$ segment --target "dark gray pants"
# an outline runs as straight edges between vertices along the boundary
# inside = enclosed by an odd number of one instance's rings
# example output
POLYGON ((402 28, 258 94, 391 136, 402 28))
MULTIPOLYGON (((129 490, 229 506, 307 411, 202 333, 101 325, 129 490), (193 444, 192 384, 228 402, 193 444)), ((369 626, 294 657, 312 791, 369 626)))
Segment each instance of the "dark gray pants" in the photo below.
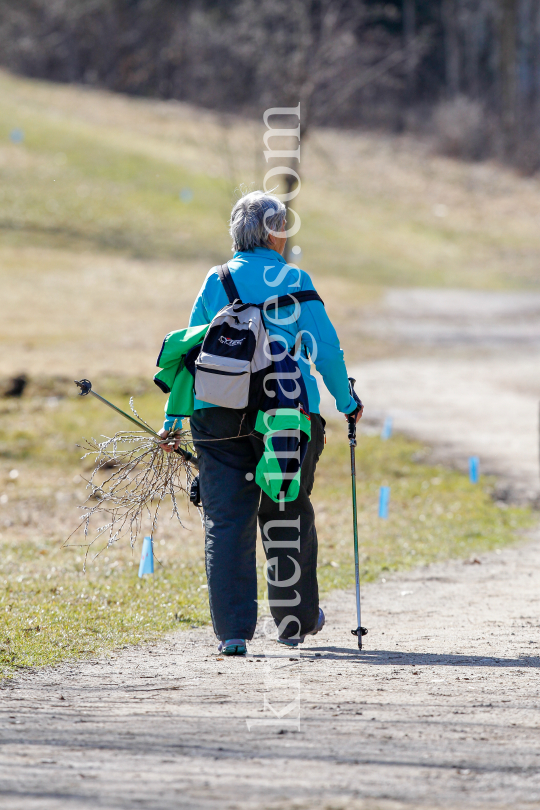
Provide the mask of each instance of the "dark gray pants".
POLYGON ((313 507, 310 501, 316 465, 324 447, 324 422, 318 414, 311 414, 311 438, 302 467, 300 493, 295 501, 279 505, 262 492, 254 480, 255 470, 265 448, 261 436, 253 434, 256 414, 218 407, 196 410, 191 419, 191 429, 199 460, 201 498, 204 510, 206 565, 211 615, 215 632, 220 640, 235 638, 252 639, 257 619, 256 545, 257 516, 269 565, 268 579, 281 584, 268 583, 268 594, 271 612, 282 638, 302 636, 316 628, 318 618, 317 541, 313 507))

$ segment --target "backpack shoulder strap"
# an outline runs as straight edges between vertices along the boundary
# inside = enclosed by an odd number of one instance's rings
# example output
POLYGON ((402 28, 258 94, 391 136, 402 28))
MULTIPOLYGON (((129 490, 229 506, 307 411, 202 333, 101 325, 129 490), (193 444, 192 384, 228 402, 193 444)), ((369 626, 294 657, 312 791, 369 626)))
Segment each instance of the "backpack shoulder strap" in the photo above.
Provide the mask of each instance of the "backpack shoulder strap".
MULTIPOLYGON (((266 302, 256 305, 260 309, 264 309, 270 306, 279 308, 294 305, 297 303, 301 304, 310 301, 320 301, 324 307, 324 302, 315 290, 306 290, 284 295, 266 300, 266 302)), ((218 275, 231 305, 236 300, 241 300, 239 293, 233 280, 227 263, 217 267, 218 275)))
POLYGON ((226 263, 218 267, 218 275, 222 283, 230 303, 232 304, 236 299, 241 300, 227 264, 226 263))
POLYGON ((294 305, 297 303, 301 304, 310 301, 320 301, 324 307, 324 302, 315 290, 306 290, 271 298, 262 304, 256 305, 263 310, 271 306, 278 308, 294 305))

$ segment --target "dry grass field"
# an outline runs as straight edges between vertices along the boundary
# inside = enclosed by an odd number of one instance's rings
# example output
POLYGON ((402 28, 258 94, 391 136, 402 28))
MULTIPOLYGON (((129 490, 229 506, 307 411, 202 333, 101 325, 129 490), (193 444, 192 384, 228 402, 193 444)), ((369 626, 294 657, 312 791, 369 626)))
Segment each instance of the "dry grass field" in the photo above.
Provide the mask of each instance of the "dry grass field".
MULTIPOLYGON (((0 398, 0 616, 0 660, 6 672, 139 641, 165 629, 208 621, 199 518, 195 510, 185 516, 185 531, 163 522, 155 542, 160 564, 153 580, 136 578, 139 550, 121 544, 104 552, 82 572, 83 549, 64 547, 85 496, 83 477, 89 473, 76 446, 83 436, 109 435, 125 426, 120 419, 94 401, 77 399, 72 380, 88 376, 96 389, 126 407, 131 394, 146 419, 158 428, 165 398, 150 382, 163 335, 186 324, 192 301, 210 265, 231 255, 225 220, 238 187, 260 187, 263 174, 261 126, 177 104, 125 98, 86 89, 28 81, 0 73, 0 385, 3 392, 14 374, 27 373, 30 382, 22 399, 0 398)), ((535 260, 540 246, 540 185, 491 164, 468 165, 434 156, 427 145, 387 136, 316 131, 302 148, 303 189, 300 197, 302 265, 310 272, 336 323, 350 363, 400 350, 381 339, 359 338, 363 311, 376 305, 386 286, 454 286, 501 289, 538 288, 535 260)), ((464 555, 511 541, 515 530, 530 524, 528 510, 498 507, 490 498, 490 481, 475 488, 457 473, 423 464, 422 447, 399 437, 383 443, 376 434, 363 437, 359 450, 363 577, 373 578, 383 570, 454 555, 464 555), (378 486, 392 485, 392 517, 383 525, 376 516, 378 486)), ((316 491, 321 547, 321 584, 326 590, 352 583, 347 452, 342 422, 331 424, 316 491)))

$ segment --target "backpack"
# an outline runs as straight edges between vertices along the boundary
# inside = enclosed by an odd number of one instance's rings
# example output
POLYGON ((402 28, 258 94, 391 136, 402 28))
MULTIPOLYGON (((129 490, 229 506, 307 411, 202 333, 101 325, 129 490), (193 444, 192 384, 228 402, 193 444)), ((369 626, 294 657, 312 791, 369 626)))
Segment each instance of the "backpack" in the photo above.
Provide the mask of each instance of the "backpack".
MULTIPOLYGON (((294 305, 298 306, 307 301, 323 301, 315 290, 301 291, 272 298, 261 304, 242 303, 227 264, 218 267, 218 274, 230 302, 218 312, 210 324, 195 362, 195 375, 194 392, 198 399, 219 406, 235 409, 260 410, 262 403, 275 396, 282 383, 278 386, 272 371, 275 342, 269 342, 262 314, 270 308, 275 312, 281 307, 294 305), (269 384, 265 386, 265 378, 269 378, 269 384)), ((291 392, 301 383, 301 388, 305 391, 298 363, 288 354, 288 371, 286 379, 292 383, 291 392)), ((303 396, 302 409, 309 413, 307 396, 303 396)), ((283 347, 279 345, 279 353, 283 354, 283 347)))

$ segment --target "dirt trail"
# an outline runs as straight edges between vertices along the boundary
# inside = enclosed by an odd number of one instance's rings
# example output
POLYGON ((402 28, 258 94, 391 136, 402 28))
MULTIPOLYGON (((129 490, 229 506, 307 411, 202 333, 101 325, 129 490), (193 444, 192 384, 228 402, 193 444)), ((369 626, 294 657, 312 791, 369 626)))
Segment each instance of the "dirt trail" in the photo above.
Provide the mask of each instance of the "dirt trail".
MULTIPOLYGON (((540 295, 535 293, 514 293, 416 289, 390 291, 377 311, 366 312, 362 320, 359 347, 361 353, 361 334, 388 340, 399 346, 401 356, 365 363, 352 370, 366 405, 366 416, 380 424, 384 416, 392 416, 395 429, 426 441, 434 448, 434 459, 465 469, 469 455, 479 455, 482 471, 498 476, 500 497, 518 500, 537 500, 540 491, 538 430, 540 391, 539 359, 540 339, 540 295)), ((330 412, 333 404, 326 398, 325 407, 330 412)))
POLYGON ((350 634, 354 613, 353 593, 337 594, 325 603, 328 626, 295 656, 259 634, 245 659, 219 659, 210 630, 179 632, 153 647, 127 650, 104 660, 66 665, 6 682, 1 692, 1 805, 8 810, 77 810, 89 807, 111 808, 315 808, 446 807, 523 808, 540 807, 540 708, 538 696, 538 636, 540 597, 540 540, 482 557, 482 564, 443 563, 393 577, 364 588, 365 623, 370 626, 365 651, 359 653, 350 634), (299 696, 299 703, 275 725, 256 726, 249 732, 246 721, 272 718, 264 697, 279 711, 299 696))
POLYGON ((538 451, 538 394, 532 388, 538 385, 538 355, 514 356, 473 358, 439 357, 403 358, 367 363, 355 370, 363 389, 369 416, 392 416, 395 429, 426 441, 435 450, 432 459, 465 469, 469 455, 479 455, 482 472, 498 476, 500 497, 521 501, 538 499, 540 487, 538 451))

